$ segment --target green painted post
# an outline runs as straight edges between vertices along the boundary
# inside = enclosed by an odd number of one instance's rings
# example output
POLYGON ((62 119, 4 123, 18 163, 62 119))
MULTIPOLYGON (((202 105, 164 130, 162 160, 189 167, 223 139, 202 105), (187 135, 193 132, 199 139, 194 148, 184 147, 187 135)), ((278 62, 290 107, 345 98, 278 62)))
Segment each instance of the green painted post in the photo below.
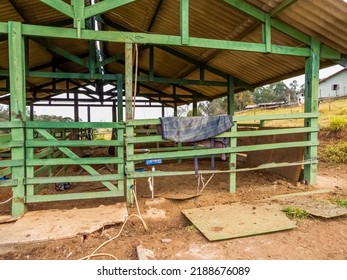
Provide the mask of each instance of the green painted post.
MULTIPOLYGON (((115 107, 115 109, 117 112, 117 117, 116 115, 113 117, 117 118, 118 122, 122 122, 124 121, 123 112, 123 77, 120 73, 118 76, 117 74, 117 111, 115 107)), ((124 167, 125 163, 124 152, 124 145, 122 146, 118 146, 117 149, 117 154, 118 158, 122 159, 122 163, 118 164, 117 167, 118 174, 124 174, 124 167)), ((117 132, 118 140, 123 142, 124 138, 124 129, 120 128, 117 132)), ((118 189, 123 190, 124 190, 124 180, 118 180, 118 189)))
MULTIPOLYGON (((125 93, 126 101, 125 99, 126 105, 126 122, 131 121, 133 118, 132 106, 133 90, 133 81, 132 76, 133 72, 132 59, 133 45, 130 43, 126 43, 125 46, 125 93)), ((134 189, 134 179, 127 177, 127 200, 128 204, 133 205, 134 198, 132 192, 133 187, 134 189)), ((134 144, 126 143, 126 156, 127 158, 134 155, 134 144)), ((130 125, 126 125, 126 138, 130 138, 134 137, 134 127, 130 125)), ((127 174, 135 171, 135 166, 133 161, 128 161, 127 159, 126 166, 126 170, 127 174)))
POLYGON ((119 122, 124 121, 123 110, 123 76, 119 74, 118 76, 117 74, 117 102, 118 120, 119 122))
MULTIPOLYGON (((11 121, 20 123, 26 121, 26 111, 25 72, 25 61, 24 40, 22 34, 22 27, 21 23, 15 22, 8 22, 8 37, 9 59, 10 91, 11 95, 10 94, 11 109, 10 114, 11 121)), ((18 141, 24 144, 19 147, 15 147, 11 148, 11 154, 12 160, 19 160, 23 161, 23 165, 21 166, 12 167, 12 179, 18 180, 18 184, 12 188, 13 197, 12 204, 12 216, 17 217, 22 215, 26 212, 25 201, 25 185, 24 181, 25 177, 25 150, 24 139, 25 141, 24 128, 12 128, 11 133, 12 141, 18 141)))
MULTIPOLYGON (((32 184, 27 184, 26 187, 26 195, 29 196, 34 196, 35 192, 34 185, 32 184)), ((34 178, 34 166, 26 166, 26 178, 34 178)), ((29 160, 29 161, 34 159, 34 148, 26 148, 26 159, 29 160)), ((33 129, 31 128, 27 128, 26 131, 26 140, 29 141, 33 140, 34 139, 33 134, 33 129)), ((49 170, 51 170, 51 166, 50 165, 49 170)))
POLYGON ((189 0, 180 0, 180 29, 181 41, 183 45, 188 45, 189 41, 189 0))
MULTIPOLYGON (((227 97, 228 105, 228 114, 232 116, 234 116, 235 109, 234 94, 234 86, 235 82, 233 77, 229 76, 228 79, 228 85, 227 89, 228 93, 227 97)), ((235 192, 236 190, 236 172, 230 172, 229 175, 229 191, 231 192, 235 192)), ((237 155, 236 153, 232 152, 230 153, 229 154, 229 170, 233 170, 236 169, 237 155)), ((230 141, 230 147, 232 148, 236 148, 237 146, 237 138, 235 137, 231 137, 229 141, 230 141)), ((238 123, 234 122, 234 126, 232 127, 231 132, 235 134, 237 133, 237 124, 238 123)))
MULTIPOLYGON (((310 56, 306 59, 305 70, 305 105, 305 113, 318 113, 318 98, 319 78, 320 56, 320 50, 321 46, 319 40, 312 38, 311 41, 311 49, 310 56)), ((309 184, 314 186, 317 182, 317 170, 318 146, 309 146, 305 148, 304 160, 312 160, 312 163, 304 166, 304 180, 309 184)), ((317 131, 308 132, 307 139, 309 141, 318 141, 318 117, 313 117, 304 119, 305 127, 313 128, 317 128, 317 131)))

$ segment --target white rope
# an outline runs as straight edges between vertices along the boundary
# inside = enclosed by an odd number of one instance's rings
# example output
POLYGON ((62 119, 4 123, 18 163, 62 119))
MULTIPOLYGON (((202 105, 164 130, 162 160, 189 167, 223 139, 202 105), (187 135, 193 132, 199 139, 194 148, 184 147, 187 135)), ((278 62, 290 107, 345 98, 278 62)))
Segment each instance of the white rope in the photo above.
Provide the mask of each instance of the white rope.
POLYGON ((201 175, 203 174, 201 172, 198 176, 198 180, 197 195, 200 195, 211 180, 215 174, 214 172, 207 181, 208 182, 205 182, 205 178, 201 175), (200 182, 202 185, 201 191, 200 188, 200 182))
POLYGON ((5 204, 12 200, 13 197, 10 197, 10 198, 3 202, 0 202, 0 205, 5 204))
POLYGON ((132 193, 133 193, 136 205, 137 210, 139 214, 140 215, 134 214, 132 214, 126 218, 126 219, 117 235, 111 238, 100 245, 89 255, 82 258, 79 260, 88 260, 92 257, 103 255, 113 257, 111 258, 117 259, 114 255, 103 253, 96 254, 97 251, 104 246, 114 240, 119 237, 123 230, 126 224, 131 217, 136 217, 140 219, 146 231, 148 230, 148 227, 146 223, 142 217, 139 207, 136 193, 134 189, 132 189, 132 193))

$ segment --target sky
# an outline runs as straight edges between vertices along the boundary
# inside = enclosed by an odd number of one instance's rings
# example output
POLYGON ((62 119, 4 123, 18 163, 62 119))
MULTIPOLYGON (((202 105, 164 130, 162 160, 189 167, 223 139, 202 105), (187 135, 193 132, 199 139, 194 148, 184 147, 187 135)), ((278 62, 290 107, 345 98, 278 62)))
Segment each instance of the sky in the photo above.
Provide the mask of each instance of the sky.
MULTIPOLYGON (((37 115, 48 114, 53 114, 58 116, 69 117, 73 118, 73 107, 41 107, 36 106, 34 110, 37 115), (52 108, 54 108, 54 112, 52 112, 52 108)), ((91 122, 108 122, 112 121, 112 115, 110 107, 103 107, 105 108, 97 107, 93 107, 91 111, 91 122)), ((136 108, 135 115, 135 119, 145 119, 156 118, 161 117, 161 108, 136 108)), ((344 68, 341 66, 337 65, 323 69, 321 69, 319 73, 319 78, 322 79, 332 75, 337 72, 344 68)), ((300 75, 283 81, 288 86, 293 80, 297 81, 299 86, 305 83, 304 75, 300 75)), ((80 117, 83 121, 87 121, 87 107, 81 107, 79 113, 80 117)), ((173 108, 165 108, 165 116, 173 116, 173 108)))

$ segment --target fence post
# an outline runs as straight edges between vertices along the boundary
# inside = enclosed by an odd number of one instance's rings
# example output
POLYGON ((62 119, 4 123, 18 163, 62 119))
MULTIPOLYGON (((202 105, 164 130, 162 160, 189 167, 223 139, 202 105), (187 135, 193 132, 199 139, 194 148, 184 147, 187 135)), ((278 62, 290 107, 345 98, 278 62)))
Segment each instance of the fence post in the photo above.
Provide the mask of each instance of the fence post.
MULTIPOLYGON (((8 37, 9 59, 10 91, 10 101, 11 105, 10 116, 11 121, 25 124, 26 118, 26 102, 25 79, 25 48, 24 39, 22 35, 22 25, 18 22, 8 22, 8 37)), ((12 160, 22 160, 23 164, 19 166, 12 167, 12 179, 18 180, 18 184, 12 188, 13 199, 12 202, 12 216, 17 217, 22 215, 26 212, 25 205, 25 184, 24 180, 25 176, 25 131, 24 127, 12 128, 11 133, 12 140, 23 144, 19 147, 11 147, 11 154, 12 160)))

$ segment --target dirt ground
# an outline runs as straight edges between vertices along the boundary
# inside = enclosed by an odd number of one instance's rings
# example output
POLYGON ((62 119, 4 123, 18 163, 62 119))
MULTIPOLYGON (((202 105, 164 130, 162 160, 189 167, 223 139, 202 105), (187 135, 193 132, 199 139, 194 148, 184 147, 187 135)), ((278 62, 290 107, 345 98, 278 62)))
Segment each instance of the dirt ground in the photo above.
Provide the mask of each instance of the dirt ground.
MULTIPOLYGON (((284 194, 303 191, 299 189, 314 190, 325 188, 331 189, 329 193, 311 196, 317 200, 324 200, 333 201, 338 198, 347 198, 347 165, 330 165, 319 163, 319 171, 318 186, 295 186, 277 175, 261 172, 241 172, 237 174, 237 193, 228 193, 227 174, 216 174, 205 188, 201 196, 193 199, 181 200, 161 199, 159 204, 154 203, 150 197, 151 193, 146 179, 137 180, 137 189, 139 208, 148 227, 146 231, 140 220, 136 217, 129 219, 119 237, 102 247, 98 252, 111 254, 120 259, 139 259, 135 247, 142 245, 150 259, 170 260, 181 259, 206 259, 210 260, 225 259, 261 259, 265 260, 284 259, 302 260, 307 259, 347 259, 347 217, 328 219, 310 217, 304 220, 298 220, 296 228, 292 230, 213 242, 209 242, 191 223, 180 211, 185 209, 238 202, 251 203, 255 205, 259 203, 280 203, 282 202, 268 199, 275 195, 284 194)), ((99 245, 118 234, 123 225, 122 224, 106 227, 86 236, 79 236, 66 240, 61 240, 17 246, 0 250, 0 259, 9 260, 80 259, 92 253, 99 245)), ((155 192, 156 196, 169 195, 195 194, 197 190, 197 178, 193 175, 188 176, 164 177, 155 179, 155 192)), ((40 204, 30 205, 29 210, 83 208, 94 207, 101 204, 108 205, 125 199, 103 199, 40 204)), ((193 162, 185 161, 180 164, 174 162, 156 167, 159 170, 193 170, 193 162)), ((216 161, 217 169, 226 169, 226 162, 216 161)), ((200 168, 209 168, 209 161, 199 161, 200 168)), ((129 214, 137 213, 136 206, 128 208, 129 214)), ((2 205, 1 212, 5 213, 10 210, 2 205)), ((95 259, 109 259, 109 257, 99 256, 95 259)), ((2 190, 1 199, 5 198, 6 194, 2 190)), ((155 198, 154 202, 158 202, 159 198, 155 198)), ((71 191, 79 186, 73 186, 71 191)))

